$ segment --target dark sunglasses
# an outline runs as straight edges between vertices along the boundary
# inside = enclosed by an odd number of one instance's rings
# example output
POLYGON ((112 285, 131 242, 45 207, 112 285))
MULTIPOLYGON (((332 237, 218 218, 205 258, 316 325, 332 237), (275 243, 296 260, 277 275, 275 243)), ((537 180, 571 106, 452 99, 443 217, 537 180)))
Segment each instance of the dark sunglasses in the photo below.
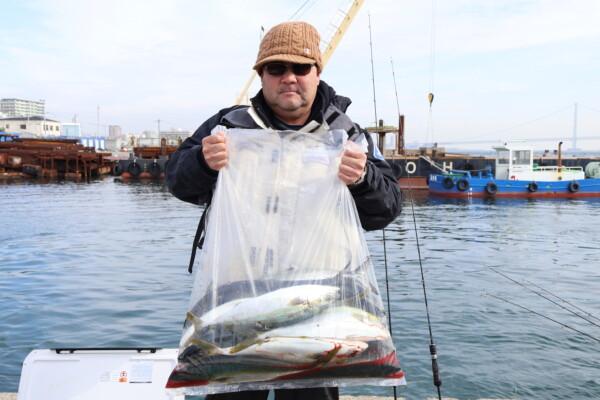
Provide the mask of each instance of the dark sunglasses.
POLYGON ((316 65, 315 63, 305 64, 298 64, 294 63, 290 64, 282 62, 273 62, 265 64, 264 68, 267 72, 269 74, 273 76, 280 76, 284 75, 287 70, 289 65, 294 75, 300 76, 304 76, 310 73, 312 67, 316 65))

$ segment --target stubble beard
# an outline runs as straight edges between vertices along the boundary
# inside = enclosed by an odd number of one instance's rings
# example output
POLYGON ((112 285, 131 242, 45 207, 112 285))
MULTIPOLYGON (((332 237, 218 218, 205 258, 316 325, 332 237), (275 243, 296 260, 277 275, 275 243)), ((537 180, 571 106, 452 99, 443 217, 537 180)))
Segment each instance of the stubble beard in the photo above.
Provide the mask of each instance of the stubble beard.
POLYGON ((310 110, 307 110, 308 102, 303 95, 302 91, 296 89, 295 92, 297 96, 291 95, 297 98, 284 98, 287 96, 280 97, 286 90, 281 90, 275 100, 271 105, 276 114, 281 114, 282 118, 279 119, 294 119, 302 117, 304 114, 308 114, 310 110))

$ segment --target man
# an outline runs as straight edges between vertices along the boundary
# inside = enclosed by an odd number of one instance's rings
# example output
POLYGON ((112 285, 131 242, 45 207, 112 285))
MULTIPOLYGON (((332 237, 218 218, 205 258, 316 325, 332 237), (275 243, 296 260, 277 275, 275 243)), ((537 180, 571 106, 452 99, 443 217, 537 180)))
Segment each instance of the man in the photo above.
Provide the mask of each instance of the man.
MULTIPOLYGON (((367 230, 382 229, 395 219, 401 210, 401 191, 390 167, 378 153, 368 132, 361 129, 345 115, 345 110, 351 103, 350 99, 337 95, 333 89, 320 79, 323 68, 319 47, 320 37, 315 28, 306 22, 287 22, 273 27, 262 40, 254 67, 261 79, 262 88, 251 101, 251 106, 236 106, 222 110, 202 124, 195 133, 182 144, 169 160, 166 170, 166 182, 172 194, 181 200, 197 204, 210 204, 219 171, 228 163, 227 140, 221 132, 211 136, 212 128, 221 125, 231 128, 290 130, 310 132, 326 132, 331 129, 344 129, 352 141, 362 132, 367 139, 369 150, 366 154, 354 143, 350 141, 339 166, 338 176, 347 185, 356 205, 362 227, 367 230)), ((338 388, 315 388, 307 389, 276 390, 276 400, 321 400, 338 398, 338 388)), ((206 399, 223 400, 238 399, 267 400, 268 390, 210 395, 206 399)), ((201 221, 194 245, 195 252, 203 226, 201 221)))

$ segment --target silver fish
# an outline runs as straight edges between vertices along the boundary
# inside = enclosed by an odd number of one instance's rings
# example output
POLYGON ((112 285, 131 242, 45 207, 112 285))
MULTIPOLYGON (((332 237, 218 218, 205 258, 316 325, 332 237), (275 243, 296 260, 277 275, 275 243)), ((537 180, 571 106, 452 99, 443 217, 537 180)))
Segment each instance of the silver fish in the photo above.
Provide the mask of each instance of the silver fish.
POLYGON ((300 336, 314 338, 329 338, 334 339, 370 341, 391 339, 389 331, 377 317, 365 311, 352 307, 332 307, 319 314, 315 315, 313 318, 307 319, 297 324, 278 328, 264 333, 258 336, 258 340, 276 337, 287 337, 300 336))
MULTIPOLYGON (((237 300, 222 305, 199 317, 188 313, 188 319, 193 323, 196 338, 202 338, 206 330, 222 328, 248 336, 254 333, 264 331, 297 322, 310 317, 328 307, 330 303, 338 299, 340 295, 340 289, 334 286, 312 285, 300 285, 280 289, 252 298, 237 300)), ((188 340, 192 336, 189 332, 186 336, 188 340)))
POLYGON ((368 344, 361 341, 349 340, 316 339, 305 337, 276 337, 257 341, 251 344, 242 344, 223 349, 198 339, 191 339, 192 346, 185 351, 180 358, 180 363, 176 368, 176 372, 188 374, 187 379, 191 376, 197 380, 215 381, 233 383, 270 380, 282 376, 306 370, 324 367, 329 364, 340 364, 345 360, 350 359, 368 348, 368 344))

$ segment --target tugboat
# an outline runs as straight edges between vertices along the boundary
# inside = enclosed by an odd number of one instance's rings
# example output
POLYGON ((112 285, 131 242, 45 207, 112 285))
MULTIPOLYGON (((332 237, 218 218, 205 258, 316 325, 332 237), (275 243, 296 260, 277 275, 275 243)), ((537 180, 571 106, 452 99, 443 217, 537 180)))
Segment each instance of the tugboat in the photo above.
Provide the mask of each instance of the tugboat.
POLYGON ((505 142, 500 145, 492 147, 496 152, 495 167, 495 174, 492 174, 492 166, 488 165, 484 169, 474 170, 449 170, 443 173, 429 175, 428 184, 430 194, 443 197, 600 197, 600 162, 594 162, 587 163, 585 170, 579 166, 566 167, 561 165, 561 148, 562 142, 559 143, 558 162, 556 166, 540 166, 533 162, 533 151, 531 145, 524 143, 513 143, 505 142))

